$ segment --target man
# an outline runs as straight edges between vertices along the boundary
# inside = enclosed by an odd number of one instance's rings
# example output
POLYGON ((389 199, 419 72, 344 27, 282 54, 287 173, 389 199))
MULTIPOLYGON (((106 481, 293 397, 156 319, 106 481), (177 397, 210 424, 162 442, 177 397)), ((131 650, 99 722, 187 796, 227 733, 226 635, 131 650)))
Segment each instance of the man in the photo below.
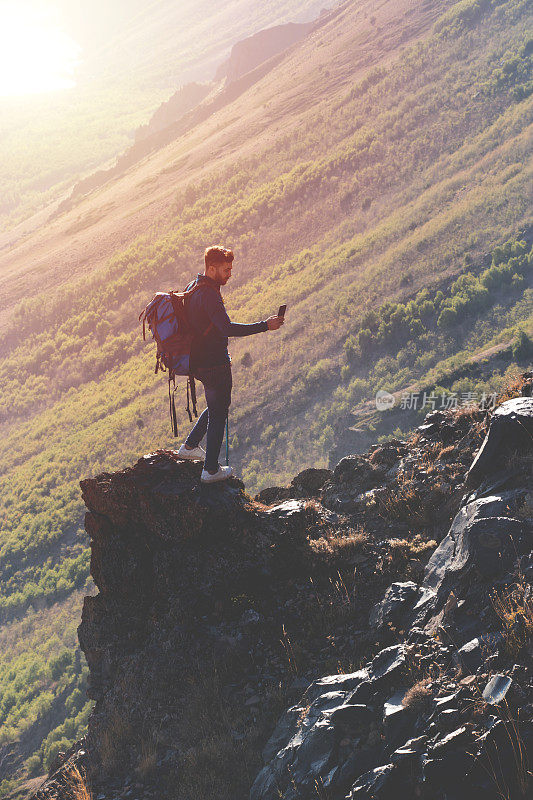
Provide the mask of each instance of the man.
POLYGON ((198 419, 195 426, 178 452, 180 457, 186 459, 205 459, 201 477, 202 483, 211 483, 227 479, 233 474, 230 466, 220 466, 218 462, 231 396, 232 383, 231 362, 228 352, 228 337, 243 336, 279 329, 285 320, 281 317, 271 316, 267 320, 249 324, 233 323, 226 312, 220 290, 231 277, 234 255, 232 251, 219 246, 212 246, 205 250, 205 270, 187 287, 187 291, 196 285, 200 287, 191 295, 186 307, 188 320, 195 334, 191 348, 190 362, 192 374, 204 384, 207 407, 198 419), (200 443, 206 434, 206 451, 200 447, 200 443))

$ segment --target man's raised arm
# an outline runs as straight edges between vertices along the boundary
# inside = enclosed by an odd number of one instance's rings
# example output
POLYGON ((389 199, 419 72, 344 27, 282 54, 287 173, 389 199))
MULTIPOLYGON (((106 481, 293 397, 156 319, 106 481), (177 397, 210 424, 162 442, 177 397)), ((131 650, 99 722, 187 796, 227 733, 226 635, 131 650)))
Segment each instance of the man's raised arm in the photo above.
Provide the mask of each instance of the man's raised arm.
POLYGON ((206 298, 208 315, 210 320, 222 335, 228 337, 242 337, 270 330, 277 330, 283 323, 284 319, 275 315, 263 321, 248 324, 232 322, 227 313, 221 297, 209 291, 209 296, 206 298))

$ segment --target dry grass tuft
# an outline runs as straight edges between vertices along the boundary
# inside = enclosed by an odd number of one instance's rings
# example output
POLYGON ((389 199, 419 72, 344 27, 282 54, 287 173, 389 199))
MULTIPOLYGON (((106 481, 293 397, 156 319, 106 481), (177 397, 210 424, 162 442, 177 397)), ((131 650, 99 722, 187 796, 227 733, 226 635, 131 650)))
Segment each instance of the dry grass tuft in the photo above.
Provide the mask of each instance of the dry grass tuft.
POLYGON ((506 774, 502 767, 502 755, 497 745, 493 745, 488 754, 488 767, 487 772, 493 782, 497 796, 503 800, 526 800, 531 797, 531 790, 533 774, 530 768, 530 760, 528 756, 528 748, 522 737, 520 719, 521 713, 519 708, 515 716, 509 707, 506 701, 496 707, 491 705, 491 713, 496 713, 503 723, 507 739, 505 766, 511 761, 512 771, 506 774))
POLYGON ((298 664, 298 660, 293 646, 284 624, 282 624, 282 635, 280 642, 287 660, 287 665, 291 673, 293 673, 295 677, 298 677, 299 671, 298 664))
POLYGON ((393 561, 404 561, 409 557, 410 549, 410 542, 406 539, 392 538, 388 540, 390 555, 393 561))
POLYGON ((139 758, 136 769, 137 774, 143 779, 148 778, 154 774, 157 768, 157 745, 156 736, 152 734, 144 737, 141 743, 141 746, 139 758))
POLYGON ((132 727, 128 720, 117 711, 110 717, 110 723, 100 738, 99 747, 99 754, 104 772, 112 772, 117 766, 121 764, 124 752, 128 742, 132 741, 132 727))
POLYGON ((511 376, 507 384, 502 389, 498 396, 495 407, 497 407, 508 400, 521 396, 523 386, 526 382, 522 374, 516 373, 515 375, 511 376))
POLYGON ((425 446, 421 451, 418 458, 419 464, 425 467, 428 473, 434 472, 436 462, 442 449, 442 445, 439 443, 433 443, 425 446))
POLYGON ((392 538, 388 540, 389 546, 392 550, 400 552, 408 552, 410 548, 410 544, 408 540, 404 538, 402 539, 396 538, 392 538))
POLYGON ((429 705, 432 695, 429 685, 429 677, 421 680, 411 687, 406 693, 402 701, 403 706, 417 713, 421 712, 429 705))
POLYGON ((93 800, 93 795, 87 784, 87 780, 84 771, 80 771, 76 765, 71 765, 65 775, 67 782, 66 789, 69 800, 93 800))
POLYGON ((416 556, 420 555, 436 548, 437 546, 437 541, 433 539, 424 539, 420 534, 416 534, 409 542, 410 546, 410 551, 411 555, 416 556))
POLYGON ((417 534, 410 539, 402 538, 393 538, 388 541, 390 556, 393 561, 404 561, 410 558, 419 556, 436 547, 438 543, 433 539, 425 539, 421 534, 417 534))
POLYGON ((533 636, 533 594, 531 585, 522 577, 517 583, 501 593, 494 593, 491 599, 493 607, 501 623, 505 649, 512 658, 516 657, 524 646, 533 636))
POLYGON ((368 541, 368 535, 361 527, 355 530, 349 531, 343 535, 338 535, 330 534, 309 541, 309 546, 315 555, 332 559, 339 558, 345 559, 353 553, 361 550, 368 541))
POLYGON ((427 520, 427 509, 421 501, 416 483, 413 479, 406 478, 398 481, 398 485, 384 494, 379 496, 377 503, 380 516, 407 522, 425 523, 427 520))
POLYGON ((436 456, 436 460, 439 461, 447 458, 452 457, 455 451, 455 445, 447 445, 449 446, 442 447, 439 451, 436 456))

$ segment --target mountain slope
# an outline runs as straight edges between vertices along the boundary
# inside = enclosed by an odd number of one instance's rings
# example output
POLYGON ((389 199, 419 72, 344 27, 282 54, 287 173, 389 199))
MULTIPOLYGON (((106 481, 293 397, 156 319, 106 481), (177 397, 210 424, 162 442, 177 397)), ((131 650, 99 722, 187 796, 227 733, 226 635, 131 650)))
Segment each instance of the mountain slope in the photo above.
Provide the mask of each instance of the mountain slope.
POLYGON ((136 131, 136 143, 118 158, 114 166, 97 172, 76 183, 69 198, 60 204, 53 216, 69 210, 79 199, 129 171, 132 166, 199 125, 248 91, 283 60, 290 46, 294 45, 306 35, 324 25, 336 13, 323 11, 318 21, 299 25, 288 24, 267 29, 238 43, 232 51, 236 50, 237 56, 224 63, 218 72, 224 77, 207 84, 189 84, 173 95, 166 104, 162 104, 147 124, 136 131))
MULTIPOLYGON (((530 220, 531 146, 530 46, 526 32, 532 21, 527 3, 511 0, 501 4, 457 4, 444 13, 442 3, 346 3, 328 22, 292 50, 253 87, 166 146, 84 199, 1 259, 2 393, 0 397, 2 537, 0 552, 0 605, 6 626, 43 605, 42 637, 55 614, 45 608, 55 602, 63 603, 86 583, 88 570, 78 478, 122 466, 144 452, 169 444, 164 383, 153 379, 153 350, 141 342, 135 316, 157 288, 182 286, 199 266, 205 244, 221 240, 236 250, 235 276, 225 292, 230 313, 244 321, 263 318, 287 301, 287 322, 281 335, 267 334, 234 345, 235 391, 231 419, 232 460, 251 490, 283 480, 305 464, 325 465, 336 419, 380 388, 398 389, 433 371, 434 381, 454 353, 489 346, 495 337, 531 320, 530 243, 517 241, 500 248, 508 238, 521 240, 530 220), (441 344, 433 346, 421 328, 407 344, 357 360, 347 360, 345 344, 359 333, 364 312, 401 300, 418 308, 417 293, 428 286, 436 325, 434 295, 439 289, 446 300, 464 296, 454 288, 457 277, 466 272, 469 292, 494 258, 497 274, 482 306, 467 305, 455 329, 439 331, 441 344)), ((32 726, 56 690, 44 654, 24 653, 28 668, 15 692, 9 652, 2 671, 6 691, 14 691, 14 705, 2 709, 5 740, 11 742, 32 726)), ((49 738, 30 766, 36 770, 83 726, 84 705, 76 693, 63 728, 49 738)), ((83 676, 68 662, 61 680, 78 692, 83 676)))
POLYGON ((105 164, 132 143, 134 130, 148 120, 152 112, 183 83, 193 80, 210 80, 235 43, 263 28, 282 23, 311 20, 318 15, 321 5, 317 0, 284 0, 263 4, 250 0, 233 0, 220 6, 210 0, 176 3, 171 0, 130 4, 96 4, 83 1, 78 3, 66 3, 63 12, 64 25, 84 47, 75 89, 28 98, 1 98, 0 147, 0 217, 4 231, 10 229, 0 240, 0 247, 9 245, 42 223, 42 215, 33 220, 33 214, 58 201, 80 177, 105 164))

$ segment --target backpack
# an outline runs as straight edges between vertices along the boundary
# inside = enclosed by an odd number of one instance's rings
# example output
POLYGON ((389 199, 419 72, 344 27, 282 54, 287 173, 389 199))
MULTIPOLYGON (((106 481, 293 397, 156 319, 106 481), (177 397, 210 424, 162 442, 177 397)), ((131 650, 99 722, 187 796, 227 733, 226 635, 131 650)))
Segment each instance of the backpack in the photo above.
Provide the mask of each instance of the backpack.
MULTIPOLYGON (((143 339, 146 340, 146 324, 157 344, 155 373, 168 371, 169 397, 169 410, 173 435, 177 437, 178 433, 174 394, 176 390, 175 376, 187 376, 187 403, 186 410, 192 423, 191 402, 193 413, 197 416, 195 379, 190 370, 190 357, 191 347, 195 334, 189 323, 186 312, 186 306, 191 296, 200 288, 201 284, 196 284, 183 292, 158 292, 141 313, 139 319, 143 325, 143 339)), ((212 323, 203 334, 204 336, 213 328, 212 323)))

